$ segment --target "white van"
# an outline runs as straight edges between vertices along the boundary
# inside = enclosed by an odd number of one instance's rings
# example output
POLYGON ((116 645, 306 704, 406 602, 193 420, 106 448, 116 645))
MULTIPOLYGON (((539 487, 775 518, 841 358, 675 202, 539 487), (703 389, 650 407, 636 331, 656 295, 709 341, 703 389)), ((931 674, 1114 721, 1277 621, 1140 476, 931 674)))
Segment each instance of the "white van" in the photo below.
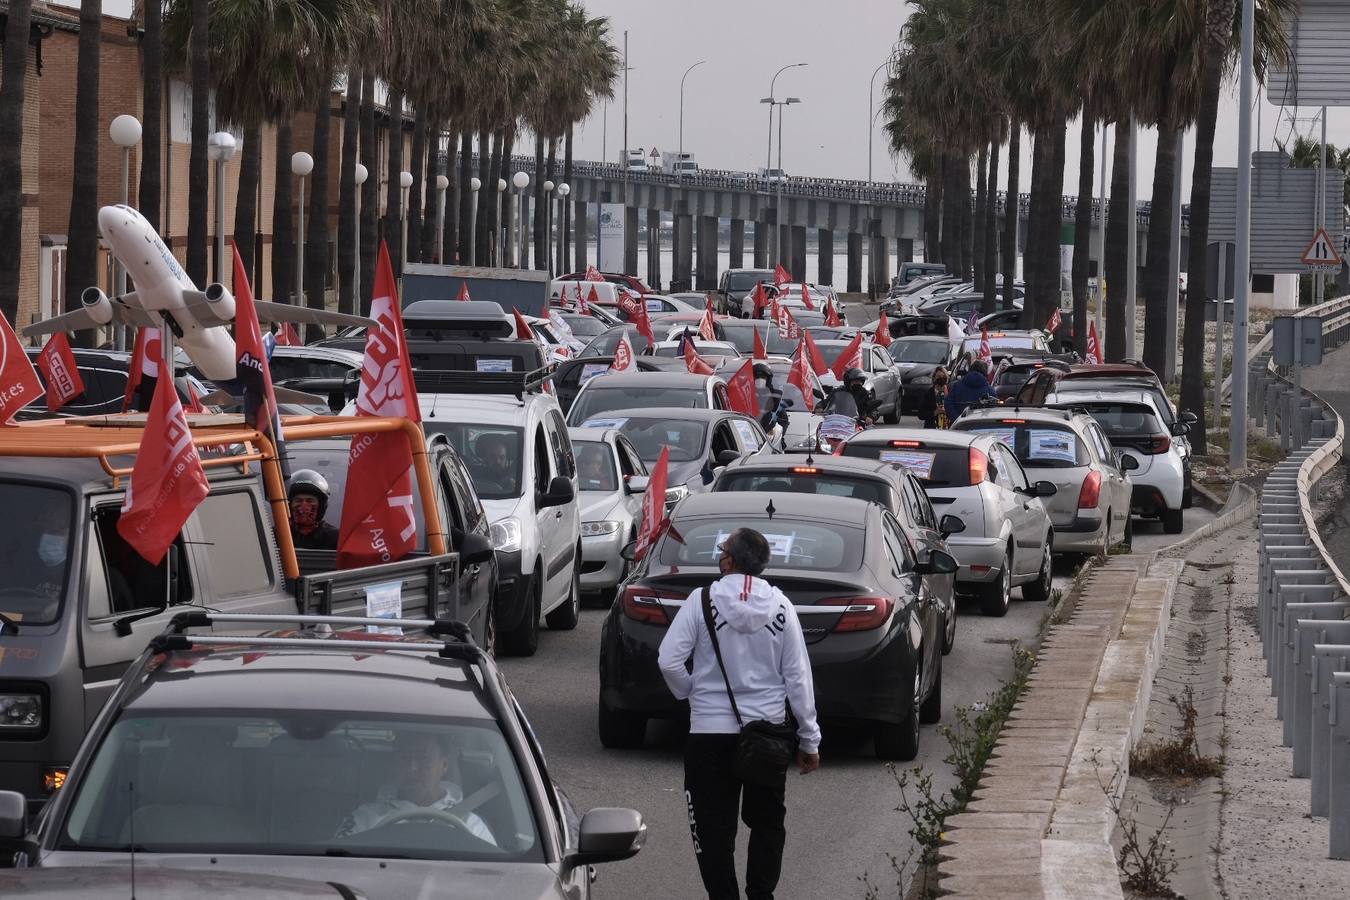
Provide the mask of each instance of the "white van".
POLYGON ((552 300, 558 300, 569 309, 575 307, 578 289, 587 301, 610 307, 616 307, 621 296, 633 294, 622 286, 611 282, 578 281, 554 279, 550 285, 550 296, 552 300), (591 300, 593 288, 595 299, 591 300))

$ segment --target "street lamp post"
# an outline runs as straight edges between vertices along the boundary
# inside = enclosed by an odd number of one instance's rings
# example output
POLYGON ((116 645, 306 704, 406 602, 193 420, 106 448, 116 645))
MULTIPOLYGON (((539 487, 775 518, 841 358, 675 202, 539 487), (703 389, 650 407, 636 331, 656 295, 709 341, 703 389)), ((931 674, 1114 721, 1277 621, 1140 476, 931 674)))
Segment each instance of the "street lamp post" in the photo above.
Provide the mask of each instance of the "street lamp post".
POLYGON ((557 261, 556 268, 560 270, 567 267, 567 254, 565 250, 567 225, 565 210, 566 199, 570 192, 570 186, 566 182, 557 186, 558 204, 557 220, 558 224, 557 245, 557 261))
MULTIPOLYGON (((122 149, 121 168, 121 201, 123 205, 129 205, 129 191, 130 157, 131 149, 141 141, 142 127, 140 121, 131 115, 123 114, 114 118, 110 125, 110 138, 122 149)), ((126 281, 126 271, 114 257, 114 294, 118 297, 125 295, 127 286, 126 281)), ((114 330, 114 345, 119 350, 126 350, 126 327, 119 324, 114 330)))
POLYGON ((352 296, 357 310, 362 308, 360 296, 361 276, 361 262, 362 258, 361 245, 361 187, 367 179, 369 174, 367 167, 358 162, 355 166, 354 175, 356 212, 355 217, 355 263, 353 274, 352 296))
POLYGON ((553 242, 552 234, 553 222, 553 193, 556 186, 552 180, 546 180, 543 184, 544 196, 545 236, 545 243, 546 267, 552 278, 553 266, 553 258, 552 254, 553 242))
POLYGON ((402 200, 401 213, 401 261, 399 273, 401 279, 403 271, 406 267, 407 259, 408 207, 410 189, 413 179, 412 173, 407 170, 400 172, 399 179, 402 200))
POLYGON ((472 196, 470 206, 470 218, 467 265, 477 265, 476 254, 477 192, 481 189, 482 181, 476 176, 470 178, 470 187, 472 196))
POLYGON ((214 267, 215 281, 224 282, 225 261, 224 166, 227 161, 232 158, 236 150, 236 143, 232 134, 226 131, 212 133, 208 138, 208 159, 215 163, 215 184, 216 234, 214 267))
MULTIPOLYGON (((781 67, 774 75, 771 80, 769 96, 761 99, 761 103, 768 104, 770 108, 768 128, 768 137, 766 153, 766 175, 772 164, 773 124, 773 115, 775 106, 782 106, 789 102, 801 102, 795 98, 791 98, 787 101, 777 101, 775 95, 776 78, 787 69, 807 66, 806 61, 781 67)), ((780 112, 780 125, 779 170, 775 180, 778 184, 777 199, 775 206, 775 223, 771 231, 772 257, 777 263, 781 250, 779 238, 781 201, 781 181, 783 177, 781 167, 781 110, 780 112)))
POLYGON ((300 151, 293 154, 291 160, 291 167, 293 174, 299 177, 298 210, 299 216, 298 220, 299 226, 295 242, 296 248, 295 305, 304 305, 303 284, 304 280, 305 234, 305 178, 313 171, 314 161, 309 153, 300 151))
POLYGON ((1252 104, 1254 44, 1254 0, 1242 0, 1239 76, 1238 172, 1236 190, 1236 246, 1235 251, 1234 318, 1232 335, 1230 445, 1229 467, 1232 472, 1241 473, 1247 468, 1247 378, 1248 352, 1247 348, 1250 281, 1251 168, 1252 146, 1251 112, 1252 104))
POLYGON ((526 200, 525 189, 530 185, 530 176, 525 171, 518 171, 513 176, 512 183, 518 191, 518 202, 513 205, 513 214, 517 216, 517 221, 512 225, 518 225, 518 229, 513 227, 511 237, 516 246, 512 248, 513 263, 516 268, 524 268, 525 238, 524 230, 525 226, 526 210, 525 206, 526 200), (518 230, 519 234, 514 233, 518 230))
POLYGON ((438 263, 443 263, 444 225, 446 191, 449 185, 449 179, 444 175, 436 175, 436 187, 438 194, 438 201, 435 257, 438 263))
MULTIPOLYGON (((781 213, 783 185, 786 179, 782 165, 782 127, 784 115, 784 110, 780 109, 778 116, 779 132, 778 137, 777 194, 775 204, 777 223, 777 232, 780 239, 776 244, 775 264, 782 262, 781 230, 783 226, 781 213)), ((799 98, 789 97, 777 104, 783 106, 802 102, 799 98)))
POLYGON ((877 67, 872 74, 869 84, 868 121, 868 183, 873 182, 873 130, 874 126, 873 105, 873 99, 876 75, 889 65, 889 59, 877 67))
POLYGON ((807 66, 806 62, 790 64, 779 69, 772 78, 769 96, 759 102, 770 105, 767 146, 766 153, 766 169, 770 168, 772 163, 773 113, 775 103, 774 86, 779 75, 788 69, 807 66))
POLYGON ((677 176, 677 182, 682 180, 683 168, 683 128, 684 94, 685 80, 690 72, 695 68, 706 63, 706 60, 700 60, 687 68, 682 76, 680 86, 679 121, 679 140, 676 166, 677 176))
POLYGON ((508 187, 507 181, 500 177, 497 182, 496 215, 494 219, 494 230, 490 250, 494 266, 504 266, 505 260, 503 253, 505 246, 505 240, 503 236, 502 217, 502 207, 503 195, 508 187))

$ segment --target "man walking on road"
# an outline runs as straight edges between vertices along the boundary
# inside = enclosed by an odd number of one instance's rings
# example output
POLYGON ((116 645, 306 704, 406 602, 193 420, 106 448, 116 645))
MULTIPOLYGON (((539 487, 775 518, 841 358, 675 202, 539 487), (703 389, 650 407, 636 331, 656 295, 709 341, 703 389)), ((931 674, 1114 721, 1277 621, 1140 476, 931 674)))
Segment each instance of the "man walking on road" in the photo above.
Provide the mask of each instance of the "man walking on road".
POLYGON ((723 576, 708 589, 694 590, 676 615, 659 651, 659 665, 674 696, 690 701, 691 725, 685 752, 685 788, 693 843, 702 879, 710 900, 740 900, 734 855, 738 812, 750 831, 745 896, 751 900, 772 900, 779 879, 786 834, 784 829, 786 766, 767 772, 761 767, 753 778, 742 778, 736 767, 737 748, 743 723, 784 722, 795 716, 798 742, 797 763, 802 775, 818 769, 820 731, 816 719, 812 674, 802 631, 794 607, 780 591, 758 576, 769 563, 770 548, 762 533, 744 527, 733 532, 720 546, 719 568, 723 576))

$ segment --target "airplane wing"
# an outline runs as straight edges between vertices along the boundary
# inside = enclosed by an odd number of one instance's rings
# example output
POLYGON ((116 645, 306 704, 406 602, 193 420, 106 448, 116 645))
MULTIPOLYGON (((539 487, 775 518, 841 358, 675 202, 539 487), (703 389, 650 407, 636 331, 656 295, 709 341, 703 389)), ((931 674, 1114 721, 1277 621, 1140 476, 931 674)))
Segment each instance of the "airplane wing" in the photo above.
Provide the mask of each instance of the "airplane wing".
MULTIPOLYGON (((282 387, 274 386, 274 394, 278 403, 284 403, 307 406, 321 406, 326 408, 328 404, 327 398, 312 394, 282 387)), ((219 389, 198 399, 204 406, 216 406, 227 408, 241 405, 243 401, 243 396, 237 396, 224 389, 219 389)))
POLYGON ((280 303, 259 301, 255 300, 254 305, 260 321, 276 323, 287 322, 300 324, 372 327, 377 324, 374 320, 366 317, 315 309, 309 307, 280 303))
POLYGON ((101 327, 112 322, 131 325, 156 327, 163 324, 158 316, 141 308, 134 291, 106 303, 111 316, 106 322, 99 313, 101 306, 86 307, 36 322, 22 328, 21 333, 24 337, 71 331, 77 331, 101 327))

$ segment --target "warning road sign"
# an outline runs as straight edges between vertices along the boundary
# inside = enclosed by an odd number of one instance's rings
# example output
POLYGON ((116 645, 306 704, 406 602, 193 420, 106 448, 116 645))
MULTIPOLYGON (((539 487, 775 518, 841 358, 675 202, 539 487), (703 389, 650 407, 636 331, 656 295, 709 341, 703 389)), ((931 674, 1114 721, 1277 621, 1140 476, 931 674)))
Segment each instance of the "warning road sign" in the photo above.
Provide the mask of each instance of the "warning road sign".
POLYGON ((1325 229, 1318 229, 1316 234, 1302 255, 1301 262, 1305 265, 1320 267, 1340 267, 1342 260, 1325 229))

